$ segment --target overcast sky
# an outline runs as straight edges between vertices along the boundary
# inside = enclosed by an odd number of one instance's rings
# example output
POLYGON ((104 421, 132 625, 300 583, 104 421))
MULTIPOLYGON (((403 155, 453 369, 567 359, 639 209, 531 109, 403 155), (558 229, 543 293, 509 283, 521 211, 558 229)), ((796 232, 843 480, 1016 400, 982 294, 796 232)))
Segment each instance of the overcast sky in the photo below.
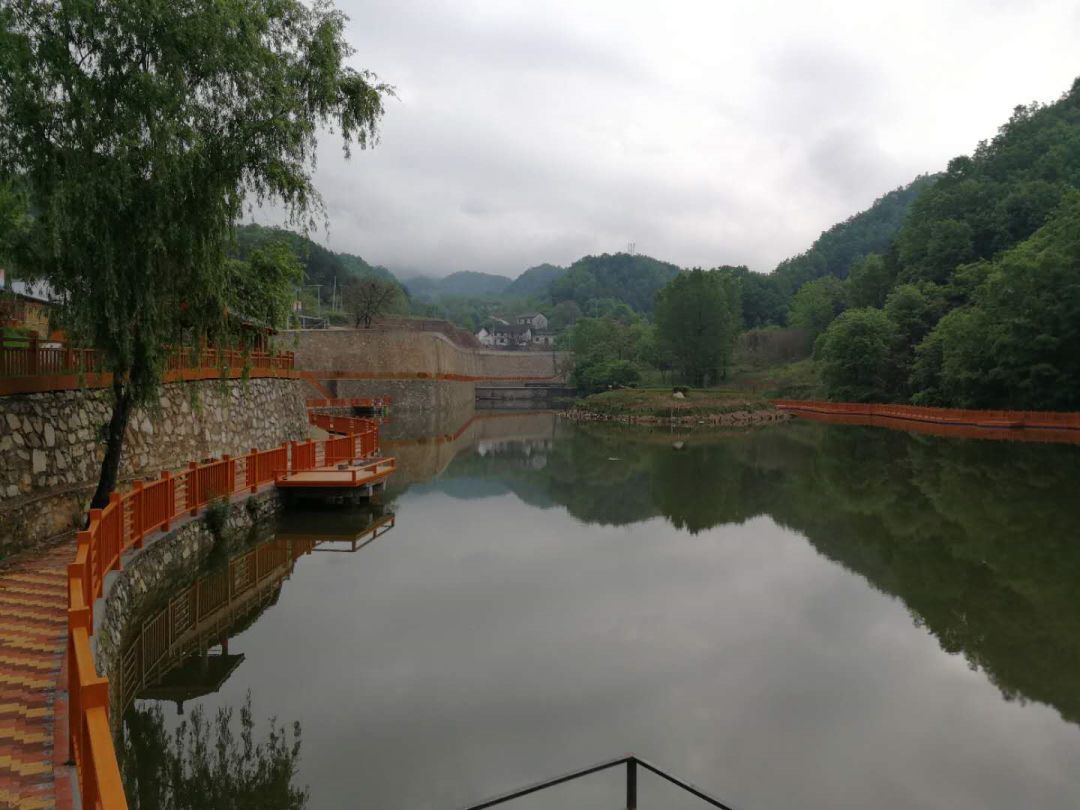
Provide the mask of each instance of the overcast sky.
POLYGON ((312 236, 335 250, 353 252, 405 275, 477 270, 514 276, 540 262, 567 264, 585 254, 624 250, 633 241, 638 251, 685 266, 739 264, 767 272, 781 259, 804 250, 822 230, 868 206, 877 196, 943 164, 993 134, 1018 102, 1055 100, 1080 72, 1080 3, 1075 0, 907 0, 902 3, 793 0, 651 0, 336 0, 351 19, 346 35, 356 50, 353 65, 370 69, 399 90, 388 104, 379 147, 344 160, 336 136, 322 137, 315 180, 327 203, 330 229, 312 236))

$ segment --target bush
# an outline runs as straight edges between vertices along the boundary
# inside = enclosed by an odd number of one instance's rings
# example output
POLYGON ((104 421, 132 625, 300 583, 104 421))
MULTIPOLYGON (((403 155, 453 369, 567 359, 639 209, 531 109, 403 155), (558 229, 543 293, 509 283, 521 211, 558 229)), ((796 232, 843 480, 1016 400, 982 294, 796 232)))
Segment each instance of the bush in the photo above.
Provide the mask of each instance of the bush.
POLYGON ((230 508, 229 502, 227 498, 222 497, 211 500, 208 505, 204 516, 204 520, 212 535, 216 538, 220 539, 225 528, 229 516, 230 508))

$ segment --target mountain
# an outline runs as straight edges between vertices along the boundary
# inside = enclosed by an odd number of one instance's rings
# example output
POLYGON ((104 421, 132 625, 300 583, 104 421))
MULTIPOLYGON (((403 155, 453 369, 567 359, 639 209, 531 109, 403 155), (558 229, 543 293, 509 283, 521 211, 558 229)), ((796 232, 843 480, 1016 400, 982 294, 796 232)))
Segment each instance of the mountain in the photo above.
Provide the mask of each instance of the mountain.
POLYGON ((384 267, 372 266, 359 256, 335 253, 304 236, 282 228, 260 226, 255 224, 246 224, 236 228, 236 256, 243 259, 253 250, 269 242, 283 240, 289 244, 303 265, 307 284, 332 288, 335 283, 340 287, 351 278, 364 277, 374 277, 397 282, 392 274, 384 267))
POLYGON ((789 295, 806 282, 827 276, 845 279, 851 267, 856 261, 870 254, 885 252, 898 234, 908 211, 918 197, 935 184, 937 176, 919 176, 912 183, 889 192, 876 200, 869 208, 833 226, 821 234, 806 252, 781 262, 773 272, 781 288, 789 295))
POLYGON ((545 297, 549 295, 551 286, 566 273, 566 268, 545 263, 526 270, 504 290, 503 296, 509 298, 525 298, 535 296, 545 297))
POLYGON ((1080 84, 1080 79, 1055 103, 1018 106, 993 139, 981 142, 970 156, 955 157, 941 176, 914 199, 892 244, 880 256, 856 266, 844 287, 880 284, 883 306, 849 309, 829 326, 815 352, 820 361, 824 385, 831 396, 874 401, 911 400, 918 404, 966 408, 1071 411, 1080 409, 1080 84))
POLYGON ((622 302, 638 313, 651 313, 654 306, 656 293, 681 271, 678 266, 643 255, 618 253, 583 257, 572 264, 551 286, 551 296, 554 304, 564 301, 573 301, 587 313, 589 302, 604 299, 622 302))
POLYGON ((454 297, 459 298, 492 298, 500 296, 511 284, 512 280, 505 276, 469 271, 459 271, 442 278, 416 277, 405 280, 403 284, 411 296, 420 300, 434 301, 440 298, 454 297))

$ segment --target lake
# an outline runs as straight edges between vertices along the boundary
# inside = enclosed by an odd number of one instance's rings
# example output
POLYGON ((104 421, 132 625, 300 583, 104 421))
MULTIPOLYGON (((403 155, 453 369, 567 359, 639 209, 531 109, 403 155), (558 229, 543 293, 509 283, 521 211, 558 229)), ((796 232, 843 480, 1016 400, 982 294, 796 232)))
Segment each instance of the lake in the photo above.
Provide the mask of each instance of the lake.
MULTIPOLYGON (((298 770, 276 778, 261 807, 454 809, 521 785, 633 751, 743 810, 1076 808, 1080 797, 1080 447, 939 438, 877 428, 795 422, 753 430, 683 434, 568 423, 551 414, 491 414, 439 439, 392 441, 401 468, 380 509, 295 510, 283 516, 276 541, 355 534, 376 518, 388 531, 353 553, 348 543, 327 543, 299 556, 254 613, 229 631, 230 669, 214 691, 186 699, 180 716, 173 702, 139 699, 128 713, 123 762, 127 778, 159 769, 179 721, 252 702, 255 742, 266 741, 270 718, 302 726, 298 770), (289 779, 310 791, 305 803, 284 799, 289 779)), ((623 774, 612 772, 554 789, 507 808, 620 808, 623 774)), ((653 778, 643 776, 638 807, 704 807, 653 778)))

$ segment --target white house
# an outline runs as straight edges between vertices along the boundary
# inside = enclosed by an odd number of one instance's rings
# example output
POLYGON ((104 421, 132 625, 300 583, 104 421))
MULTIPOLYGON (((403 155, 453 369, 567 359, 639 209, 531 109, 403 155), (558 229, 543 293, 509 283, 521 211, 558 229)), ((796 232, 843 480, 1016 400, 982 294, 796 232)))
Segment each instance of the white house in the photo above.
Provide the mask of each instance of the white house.
POLYGON ((518 316, 516 320, 519 325, 525 325, 529 326, 534 330, 546 330, 548 326, 548 319, 542 313, 537 312, 533 313, 528 313, 518 316))

